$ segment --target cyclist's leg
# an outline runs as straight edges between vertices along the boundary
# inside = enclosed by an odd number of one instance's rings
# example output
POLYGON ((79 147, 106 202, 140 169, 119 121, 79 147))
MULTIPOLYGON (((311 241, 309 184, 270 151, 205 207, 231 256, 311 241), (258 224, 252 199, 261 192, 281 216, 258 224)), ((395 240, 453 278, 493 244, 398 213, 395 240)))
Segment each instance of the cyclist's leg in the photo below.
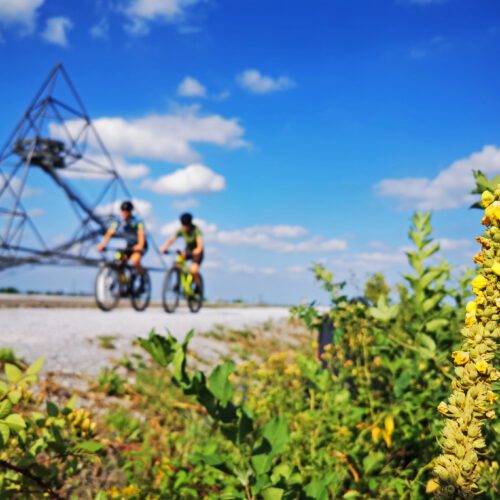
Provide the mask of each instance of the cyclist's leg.
POLYGON ((196 284, 200 287, 201 285, 201 281, 199 273, 200 266, 202 262, 203 258, 203 251, 201 254, 197 255, 193 255, 192 258, 193 261, 191 267, 190 266, 190 271, 196 284))
POLYGON ((142 276, 143 272, 144 274, 144 270, 141 264, 141 260, 143 256, 143 253, 139 251, 135 251, 130 255, 129 259, 132 264, 142 276))

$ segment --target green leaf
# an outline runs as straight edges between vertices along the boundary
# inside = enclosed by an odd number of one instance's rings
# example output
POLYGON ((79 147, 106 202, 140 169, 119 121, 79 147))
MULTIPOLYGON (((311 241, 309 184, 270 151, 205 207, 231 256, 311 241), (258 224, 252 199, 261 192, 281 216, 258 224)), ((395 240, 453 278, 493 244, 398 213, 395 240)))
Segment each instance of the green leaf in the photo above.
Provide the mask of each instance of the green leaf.
POLYGON ((283 489, 274 487, 270 487, 260 492, 261 497, 262 495, 263 500, 280 500, 282 499, 285 492, 283 489))
POLYGON ((207 384, 209 390, 220 402, 222 406, 226 406, 233 395, 233 388, 231 383, 227 377, 235 371, 235 364, 231 361, 227 361, 224 363, 216 367, 209 376, 207 384))
POLYGON ((7 397, 12 404, 17 404, 20 400, 22 396, 22 395, 21 391, 17 390, 15 390, 8 393, 7 397))
POLYGON ((93 441, 84 441, 86 442, 79 443, 74 449, 79 450, 91 453, 96 453, 104 448, 104 445, 100 443, 93 441))
POLYGON ((26 374, 31 375, 37 375, 43 367, 45 359, 44 356, 41 356, 33 363, 27 368, 26 373, 26 374))
POLYGON ((95 494, 94 500, 107 500, 108 498, 106 492, 103 490, 99 490, 96 495, 95 494))
POLYGON ((9 426, 2 422, 0 422, 0 437, 3 445, 6 445, 9 439, 10 435, 10 431, 9 426))
MULTIPOLYGON (((425 334, 419 334, 417 338, 420 344, 427 349, 432 352, 436 352, 436 344, 434 340, 429 336, 425 334)), ((432 320, 435 321, 440 321, 438 320, 432 320)), ((428 322, 427 325, 429 324, 428 322)))
POLYGON ((388 306, 386 296, 381 295, 378 300, 376 307, 369 308, 369 313, 376 319, 383 321, 389 321, 397 316, 400 307, 396 304, 392 306, 388 306))
POLYGON ((445 294, 441 292, 440 293, 436 293, 431 297, 427 299, 423 302, 422 307, 424 312, 428 312, 435 308, 443 298, 445 294))
MULTIPOLYGON (((427 332, 433 333, 446 326, 449 324, 449 320, 442 318, 436 318, 426 323, 425 328, 427 332)), ((430 350, 435 350, 435 344, 433 349, 430 350)))
POLYGON ((374 452, 365 457, 363 461, 363 468, 365 473, 368 474, 379 471, 383 467, 385 456, 382 452, 374 452))
POLYGON ((304 489, 308 499, 321 500, 328 500, 328 491, 327 487, 331 480, 332 479, 328 477, 320 480, 314 480, 309 483, 304 489))
POLYGON ((76 395, 73 395, 67 403, 66 402, 65 408, 70 410, 74 410, 76 406, 78 399, 76 395))
POLYGON ((273 455, 280 453, 288 441, 289 440, 288 423, 287 419, 283 417, 274 417, 263 429, 263 433, 264 438, 268 441, 272 448, 273 455))
POLYGON ((9 399, 6 399, 0 403, 0 419, 4 419, 6 416, 10 414, 12 409, 13 405, 9 399))
POLYGON ((51 417, 57 417, 59 413, 59 409, 56 404, 53 403, 49 401, 47 401, 46 406, 48 415, 51 417))
POLYGON ((4 421, 12 431, 19 431, 25 428, 26 424, 22 416, 18 414, 9 414, 4 420, 4 421))
POLYGON ((2 396, 7 392, 8 388, 7 384, 4 381, 0 380, 0 396, 2 396))
POLYGON ((11 383, 15 383, 19 381, 22 377, 23 375, 22 371, 16 366, 8 363, 5 366, 4 370, 7 380, 11 383))

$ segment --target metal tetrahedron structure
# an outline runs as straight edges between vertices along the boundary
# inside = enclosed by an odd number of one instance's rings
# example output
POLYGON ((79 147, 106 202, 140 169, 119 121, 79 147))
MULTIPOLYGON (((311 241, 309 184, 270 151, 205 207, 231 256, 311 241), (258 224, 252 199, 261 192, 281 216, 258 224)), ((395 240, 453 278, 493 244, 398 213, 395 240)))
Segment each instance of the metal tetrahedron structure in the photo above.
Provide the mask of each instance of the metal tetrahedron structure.
POLYGON ((116 214, 120 200, 131 196, 64 67, 57 64, 49 74, 0 153, 0 271, 27 264, 73 264, 94 265, 101 260, 95 253, 95 243, 105 231, 116 214), (50 229, 54 227, 54 217, 64 229, 62 233, 50 235, 50 229), (36 199, 43 199, 44 208, 30 207, 36 199))

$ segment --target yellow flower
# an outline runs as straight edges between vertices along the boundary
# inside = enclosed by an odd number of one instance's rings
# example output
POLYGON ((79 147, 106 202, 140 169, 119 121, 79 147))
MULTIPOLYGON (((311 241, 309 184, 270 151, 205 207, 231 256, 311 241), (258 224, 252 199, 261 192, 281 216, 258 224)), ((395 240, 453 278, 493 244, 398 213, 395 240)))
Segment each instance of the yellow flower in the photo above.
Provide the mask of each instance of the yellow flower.
POLYGON ((477 308, 477 304, 475 301, 471 301, 467 303, 466 308, 466 312, 474 314, 476 312, 477 308))
POLYGON ((475 365, 476 369, 480 374, 485 375, 488 371, 488 367, 489 367, 487 362, 483 360, 479 360, 475 365))
POLYGON ((486 216, 484 216, 481 220, 481 224, 485 226, 491 226, 492 224, 491 220, 486 216))
POLYGON ((382 432, 380 428, 378 427, 373 427, 371 432, 372 438, 372 439, 375 444, 379 442, 381 433, 382 432))
POLYGON ((486 300, 483 293, 481 292, 479 292, 477 296, 475 302, 478 304, 476 305, 481 305, 485 304, 486 300))
POLYGON ((489 248, 491 244, 489 240, 485 238, 480 236, 475 238, 477 242, 481 244, 483 248, 489 248))
POLYGON ((489 191, 487 190, 483 192, 481 198, 482 206, 485 208, 489 206, 495 199, 495 196, 489 191))
POLYGON ((478 275, 473 279, 471 283, 474 293, 483 289, 487 286, 488 282, 488 281, 484 276, 480 275, 478 275))
POLYGON ((491 268, 491 272, 492 271, 498 276, 500 276, 500 262, 495 262, 491 268))
POLYGON ((498 222, 500 219, 500 202, 496 201, 495 201, 488 206, 485 211, 485 216, 487 217, 494 223, 498 222))
POLYGON ((437 408, 439 412, 443 415, 446 415, 448 410, 448 405, 444 402, 442 401, 438 406, 437 408))
POLYGON ((427 494, 431 494, 436 492, 440 487, 439 483, 435 480, 433 479, 431 479, 427 482, 425 491, 427 494))
POLYGON ((484 258, 482 254, 482 252, 478 252, 474 257, 473 259, 474 263, 478 264, 480 265, 484 263, 484 258))
POLYGON ((458 366, 464 365, 468 362, 470 357, 468 352, 466 351, 456 351, 452 353, 453 361, 454 359, 454 364, 458 366))
POLYGON ((478 322, 474 313, 468 313, 470 314, 466 314, 465 322, 465 326, 468 327, 472 326, 474 324, 478 322))
POLYGON ((392 435, 395 427, 394 422, 394 420, 392 416, 387 416, 384 421, 384 423, 385 429, 388 435, 392 435))

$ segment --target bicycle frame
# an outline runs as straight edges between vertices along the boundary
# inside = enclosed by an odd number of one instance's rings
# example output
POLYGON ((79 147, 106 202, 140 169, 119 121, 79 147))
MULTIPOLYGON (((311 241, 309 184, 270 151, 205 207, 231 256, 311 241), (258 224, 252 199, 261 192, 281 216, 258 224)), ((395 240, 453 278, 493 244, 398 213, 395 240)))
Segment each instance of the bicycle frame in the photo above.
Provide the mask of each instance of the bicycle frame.
POLYGON ((184 294, 188 296, 193 295, 191 286, 193 281, 193 276, 188 268, 188 264, 186 260, 182 254, 178 254, 176 258, 176 266, 181 270, 180 277, 180 286, 184 294))

